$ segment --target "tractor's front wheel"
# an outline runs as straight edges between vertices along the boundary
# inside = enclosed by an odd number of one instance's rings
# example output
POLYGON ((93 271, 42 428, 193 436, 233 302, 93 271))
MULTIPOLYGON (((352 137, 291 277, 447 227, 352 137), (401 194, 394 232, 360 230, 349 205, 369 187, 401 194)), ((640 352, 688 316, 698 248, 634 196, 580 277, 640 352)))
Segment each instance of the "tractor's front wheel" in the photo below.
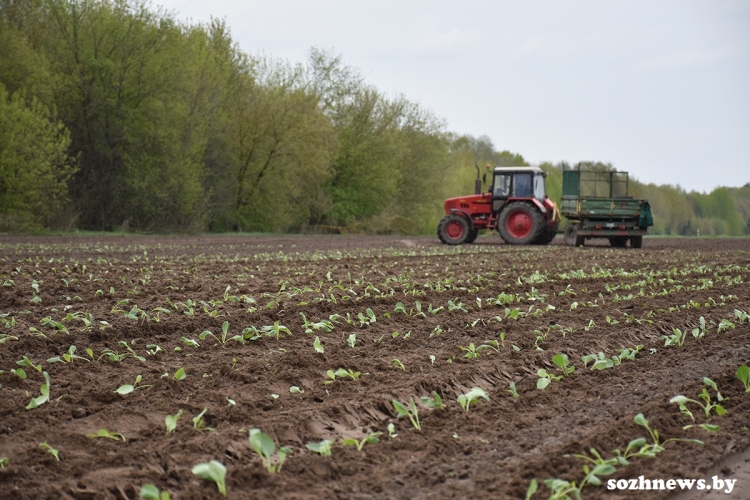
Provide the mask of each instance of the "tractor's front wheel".
POLYGON ((543 221, 540 212, 529 204, 522 202, 516 202, 508 205, 500 215, 498 222, 498 231, 506 243, 514 245, 524 245, 533 242, 539 235, 543 228, 543 221))
POLYGON ((459 215, 451 214, 443 217, 438 224, 437 233, 439 238, 442 243, 450 245, 458 245, 467 242, 470 235, 469 223, 467 219, 459 215))

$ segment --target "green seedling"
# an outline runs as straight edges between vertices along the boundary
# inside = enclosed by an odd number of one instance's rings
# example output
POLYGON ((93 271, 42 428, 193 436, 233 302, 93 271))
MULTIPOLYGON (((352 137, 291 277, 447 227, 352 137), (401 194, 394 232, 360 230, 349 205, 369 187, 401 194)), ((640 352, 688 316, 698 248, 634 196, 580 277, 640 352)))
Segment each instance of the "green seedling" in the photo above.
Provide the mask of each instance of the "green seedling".
POLYGON ((10 373, 16 376, 22 380, 26 380, 27 379, 27 375, 24 369, 22 368, 19 368, 15 369, 9 369, 10 373))
POLYGON ((261 459, 264 466, 269 473, 273 473, 280 472, 283 464, 287 456, 291 453, 291 449, 287 447, 281 447, 276 454, 276 463, 274 464, 272 459, 276 450, 276 446, 273 440, 267 435, 263 433, 257 428, 253 428, 249 430, 249 441, 251 446, 261 459))
POLYGON ((393 359, 391 362, 393 365, 405 371, 405 367, 403 363, 399 360, 397 359, 393 359))
POLYGON ((9 461, 8 457, 1 457, 0 460, 0 469, 4 469, 7 464, 8 466, 9 461))
POLYGON ((106 438, 114 440, 120 440, 124 441, 126 440, 123 434, 116 432, 109 431, 105 429, 99 429, 96 433, 86 434, 86 437, 93 439, 100 438, 106 438))
POLYGON ((166 433, 169 434, 175 431, 177 426, 178 421, 182 414, 184 410, 180 410, 174 415, 169 415, 169 414, 165 417, 166 433))
MULTIPOLYGON (((719 425, 704 423, 697 425, 697 426, 708 432, 717 432, 721 429, 719 425)), ((691 428, 695 426, 696 425, 691 424, 689 425, 683 426, 683 430, 686 430, 691 428)))
POLYGON ((478 358, 482 349, 483 348, 490 347, 485 345, 481 345, 477 348, 474 343, 470 343, 468 347, 458 346, 461 350, 467 353, 462 357, 471 359, 478 358))
POLYGON ((285 326, 281 325, 279 321, 275 321, 273 325, 265 326, 261 327, 260 331, 265 335, 271 337, 275 337, 278 341, 280 338, 280 334, 285 333, 289 335, 292 335, 291 331, 285 326))
POLYGON ((729 320, 725 318, 723 318, 717 326, 717 333, 721 333, 724 330, 730 329, 734 329, 736 325, 729 320))
POLYGON ((720 403, 724 399, 713 381, 707 377, 703 377, 704 386, 698 397, 702 402, 688 398, 682 395, 677 395, 670 400, 670 403, 678 404, 680 411, 691 418, 691 420, 696 421, 693 415, 687 407, 687 403, 694 403, 701 407, 704 411, 706 418, 710 418, 710 413, 712 409, 720 416, 727 413, 720 403), (706 386, 713 388, 716 392, 716 403, 711 403, 711 397, 706 386))
POLYGON ((185 379, 186 377, 186 373, 184 369, 185 368, 179 367, 181 368, 177 369, 172 378, 175 380, 180 381, 185 379))
POLYGON ((571 364, 567 355, 565 354, 557 354, 552 357, 552 361, 557 367, 561 369, 563 373, 563 377, 567 376, 571 374, 575 371, 575 366, 571 364))
POLYGON ((368 443, 373 444, 379 442, 379 437, 384 433, 380 432, 375 432, 370 434, 361 440, 357 440, 353 438, 344 439, 342 442, 342 445, 347 446, 356 446, 357 451, 362 451, 363 447, 368 443))
POLYGON ((477 401, 481 398, 486 400, 486 402, 490 400, 484 390, 479 387, 474 386, 470 391, 465 394, 459 395, 457 399, 458 404, 463 408, 465 412, 468 412, 472 403, 477 401))
POLYGON ((591 370, 597 369, 598 370, 602 370, 614 367, 615 366, 620 365, 620 358, 617 356, 612 356, 612 358, 607 358, 603 351, 596 354, 585 355, 580 358, 584 363, 584 368, 588 367, 589 362, 593 361, 591 368, 591 370))
POLYGON ((289 390, 291 394, 304 394, 305 391, 297 386, 291 386, 289 390))
POLYGON ((360 327, 367 326, 371 325, 371 324, 376 322, 376 317, 374 313, 371 308, 367 308, 365 312, 366 316, 362 313, 358 313, 358 318, 360 322, 360 327))
POLYGON ((743 385, 746 393, 750 393, 750 368, 747 365, 739 366, 736 372, 736 375, 743 385))
POLYGON ((159 346, 155 344, 148 344, 147 346, 146 344, 147 352, 148 354, 154 356, 161 352, 165 352, 165 350, 159 346))
POLYGON ((681 347, 684 343, 688 331, 686 328, 684 332, 677 328, 672 328, 673 334, 669 336, 664 335, 660 338, 665 340, 665 346, 672 346, 676 345, 681 347))
POLYGON ((154 484, 143 484, 138 495, 145 500, 172 500, 167 490, 160 491, 154 484))
MULTIPOLYGON (((222 325, 222 332, 220 337, 218 337, 211 332, 207 330, 202 332, 199 336, 199 340, 204 340, 209 336, 213 337, 219 344, 223 345, 227 342, 228 338, 227 339, 229 325, 228 321, 224 321, 222 325)), ((236 340, 242 342, 245 340, 243 336, 237 335, 230 340, 236 340)))
POLYGON ((212 460, 207 463, 199 463, 192 468, 192 473, 204 479, 216 483, 219 491, 222 496, 226 496, 227 492, 225 480, 226 474, 226 467, 216 460, 212 460))
POLYGON ((537 492, 538 488, 538 483, 537 479, 532 479, 527 489, 526 495, 525 496, 525 500, 531 500, 532 496, 537 492))
POLYGON ((192 339, 183 336, 179 339, 183 342, 183 344, 189 347, 199 348, 200 344, 196 341, 192 339))
POLYGON ((326 384, 332 384, 336 379, 336 377, 342 378, 349 377, 356 381, 360 378, 361 372, 350 369, 339 368, 335 372, 332 370, 327 370, 326 374, 327 378, 324 382, 326 384))
POLYGON ((397 313, 407 314, 407 312, 405 309, 403 302, 399 302, 395 305, 394 312, 397 313))
POLYGON ((387 431, 390 439, 391 438, 392 439, 398 436, 398 435, 395 431, 395 426, 393 423, 389 423, 387 426, 387 431))
POLYGON ((518 398, 519 396, 518 392, 517 391, 516 386, 514 382, 510 382, 509 387, 509 389, 505 389, 505 392, 507 392, 512 395, 513 398, 518 398))
POLYGON ((547 372, 546 369, 542 368, 538 370, 537 374, 539 378, 537 382, 537 389, 542 390, 546 389, 552 381, 557 381, 562 380, 563 376, 557 376, 547 372))
POLYGON ((445 408, 443 404, 442 398, 436 391, 432 391, 431 396, 422 396, 419 398, 423 405, 427 407, 441 410, 445 408))
POLYGON ((133 392, 137 389, 141 389, 150 387, 153 385, 139 385, 143 377, 139 374, 136 378, 133 385, 126 384, 119 387, 115 392, 119 394, 124 395, 129 394, 133 392))
POLYGON ((22 367, 28 367, 33 368, 40 372, 42 372, 43 368, 41 364, 37 365, 34 365, 28 357, 24 355, 21 360, 17 361, 16 364, 22 367))
POLYGON ((34 409, 41 405, 45 403, 49 400, 50 382, 50 378, 48 373, 44 370, 43 375, 46 381, 40 387, 40 393, 41 395, 31 399, 31 400, 26 407, 26 409, 34 409))
POLYGON ((193 425, 194 429, 195 429, 201 432, 204 431, 209 431, 213 432, 217 429, 211 427, 207 427, 204 417, 207 411, 207 408, 204 408, 198 415, 192 418, 193 425))
POLYGON ((648 432, 653 443, 649 451, 654 456, 664 450, 664 446, 671 441, 685 441, 700 445, 704 444, 701 440, 694 439, 670 438, 662 442, 659 433, 656 429, 651 429, 649 425, 649 421, 645 418, 643 414, 639 413, 634 418, 634 422, 638 425, 644 427, 648 432))
POLYGON ((59 462, 60 460, 59 451, 51 446, 46 442, 44 442, 39 444, 39 447, 46 450, 59 462))
POLYGON ((392 400, 391 403, 397 414, 398 418, 404 417, 408 417, 412 425, 416 430, 421 431, 421 426, 418 415, 418 410, 413 398, 410 398, 410 403, 408 408, 397 400, 392 400))
POLYGON ((333 441, 328 440, 324 440, 315 444, 311 442, 306 444, 306 448, 322 456, 331 456, 332 450, 333 441))
POLYGON ((313 345, 314 348, 316 353, 324 353, 324 347, 321 343, 319 337, 316 336, 314 340, 313 345))
POLYGON ((692 329, 691 334, 697 339, 705 337, 707 332, 706 321, 702 315, 699 319, 699 327, 692 329))
POLYGON ((76 350, 77 349, 75 345, 71 345, 66 353, 65 352, 62 356, 58 356, 50 358, 47 361, 51 363, 59 362, 68 363, 72 363, 75 359, 79 359, 84 360, 88 362, 89 360, 81 356, 75 354, 76 350))
POLYGON ((434 364, 436 360, 436 356, 431 354, 432 355, 429 355, 430 360, 432 365, 434 365, 434 364))
POLYGON ((122 353, 106 348, 102 350, 102 355, 98 358, 100 359, 106 355, 110 361, 115 362, 119 362, 128 357, 132 357, 142 362, 146 362, 145 358, 139 355, 129 346, 127 342, 123 341, 118 341, 118 347, 125 348, 126 352, 122 353))
POLYGON ((356 334, 350 334, 347 340, 347 344, 352 348, 354 348, 356 344, 356 334))

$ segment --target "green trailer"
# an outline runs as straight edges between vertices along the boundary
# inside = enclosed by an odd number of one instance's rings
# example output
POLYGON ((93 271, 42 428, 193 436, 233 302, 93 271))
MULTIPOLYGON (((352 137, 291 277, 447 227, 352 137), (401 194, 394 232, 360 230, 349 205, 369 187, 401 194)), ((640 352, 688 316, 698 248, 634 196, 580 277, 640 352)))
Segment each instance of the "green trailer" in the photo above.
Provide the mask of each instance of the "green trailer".
POLYGON ((560 212, 570 221, 565 230, 564 238, 567 245, 583 246, 586 239, 607 238, 613 247, 625 247, 629 241, 632 248, 641 248, 643 235, 647 234, 647 227, 654 226, 649 201, 628 197, 628 172, 578 169, 563 171, 563 192, 560 212))

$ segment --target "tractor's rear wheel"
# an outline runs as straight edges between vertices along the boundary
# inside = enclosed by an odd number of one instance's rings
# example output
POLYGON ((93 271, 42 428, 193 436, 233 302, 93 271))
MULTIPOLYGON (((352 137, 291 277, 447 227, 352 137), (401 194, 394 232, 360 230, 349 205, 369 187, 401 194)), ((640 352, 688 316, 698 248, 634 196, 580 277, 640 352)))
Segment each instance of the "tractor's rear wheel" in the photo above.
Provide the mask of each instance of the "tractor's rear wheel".
POLYGON ((451 214, 443 217, 438 224, 437 233, 439 238, 442 243, 450 245, 458 245, 467 242, 468 239, 471 233, 468 220, 462 216, 451 214))
POLYGON ((508 205, 500 215, 498 222, 498 231, 506 243, 516 245, 524 245, 533 242, 539 235, 543 228, 543 221, 540 212, 529 204, 522 202, 516 202, 508 205))
POLYGON ((627 244, 629 239, 627 236, 621 236, 619 237, 610 237, 609 240, 611 246, 614 247, 626 247, 627 244))
POLYGON ((546 227, 542 230, 532 244, 546 245, 552 242, 556 236, 558 227, 556 223, 553 227, 546 227))
POLYGON ((642 248, 642 243, 643 237, 641 236, 631 236, 630 239, 630 243, 632 248, 642 248))

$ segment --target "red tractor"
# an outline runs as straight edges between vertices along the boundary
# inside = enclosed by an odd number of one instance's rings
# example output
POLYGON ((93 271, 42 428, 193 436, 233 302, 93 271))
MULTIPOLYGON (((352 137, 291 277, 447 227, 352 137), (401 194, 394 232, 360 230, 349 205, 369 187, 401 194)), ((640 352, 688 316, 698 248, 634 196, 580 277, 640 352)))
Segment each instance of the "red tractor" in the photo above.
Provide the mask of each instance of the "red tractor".
POLYGON ((504 241, 513 245, 536 244, 549 244, 556 235, 560 217, 556 204, 545 195, 545 180, 546 172, 537 167, 494 167, 492 186, 488 193, 481 193, 482 180, 477 179, 474 195, 446 199, 444 206, 446 215, 438 223, 437 234, 444 244, 455 245, 474 242, 481 229, 497 229, 504 241))

